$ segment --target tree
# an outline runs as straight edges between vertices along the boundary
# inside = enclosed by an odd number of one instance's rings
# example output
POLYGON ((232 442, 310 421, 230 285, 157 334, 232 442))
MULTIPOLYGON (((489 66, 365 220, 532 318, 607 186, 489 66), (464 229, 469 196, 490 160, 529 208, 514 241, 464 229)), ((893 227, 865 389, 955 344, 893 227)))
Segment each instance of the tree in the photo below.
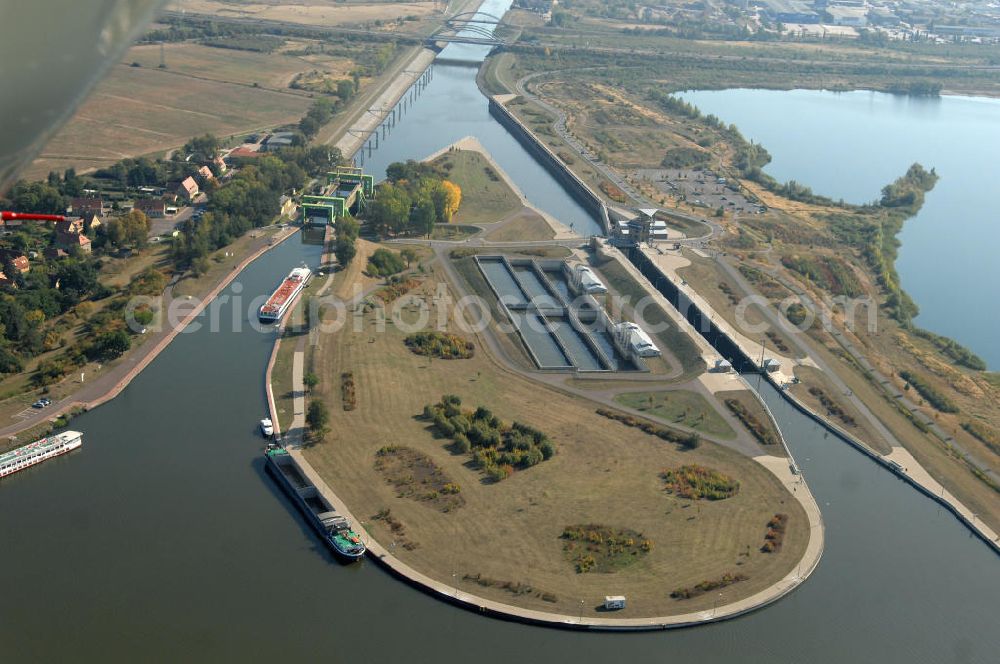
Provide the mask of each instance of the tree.
POLYGON ((324 403, 319 400, 311 400, 308 407, 306 415, 306 423, 309 429, 313 434, 321 436, 326 430, 329 420, 329 413, 324 403))
POLYGON ((377 198, 368 207, 368 217, 376 232, 380 234, 402 231, 408 223, 411 204, 409 194, 403 189, 392 184, 383 184, 379 189, 377 198))
POLYGON ((347 266, 356 255, 356 248, 353 240, 343 236, 337 238, 335 249, 335 255, 338 262, 341 266, 347 266))
POLYGON ((340 99, 345 102, 352 98, 356 91, 354 81, 346 79, 344 79, 337 82, 337 94, 340 99))
POLYGON ((461 190, 459 186, 447 180, 443 180, 438 187, 433 190, 432 197, 437 214, 437 218, 440 223, 450 223, 452 216, 459 208, 461 201, 461 190))
POLYGON ((184 153, 192 155, 196 161, 210 161, 215 157, 219 148, 219 140, 213 135, 207 133, 202 136, 191 138, 185 145, 183 149, 184 153))
POLYGON ((417 258, 417 254, 415 250, 411 247, 405 247, 400 251, 400 255, 406 262, 407 269, 409 268, 412 262, 417 258))
POLYGON ((433 230, 437 215, 435 206, 430 197, 422 197, 413 208, 410 215, 410 223, 414 231, 429 237, 433 230))
POLYGON ((348 216, 339 219, 336 223, 336 228, 338 235, 354 240, 358 237, 360 230, 360 225, 358 221, 352 217, 348 216))
POLYGON ((122 248, 129 247, 141 248, 145 246, 150 228, 150 222, 144 213, 138 210, 133 210, 126 216, 110 220, 103 228, 108 241, 115 246, 122 248))
POLYGON ((319 383, 319 378, 314 372, 309 372, 304 375, 303 381, 304 385, 311 390, 316 387, 319 383))
POLYGON ((124 330, 120 329, 111 332, 107 332, 99 336, 92 347, 89 355, 94 359, 100 359, 106 361, 119 357, 129 350, 131 343, 130 335, 124 330))

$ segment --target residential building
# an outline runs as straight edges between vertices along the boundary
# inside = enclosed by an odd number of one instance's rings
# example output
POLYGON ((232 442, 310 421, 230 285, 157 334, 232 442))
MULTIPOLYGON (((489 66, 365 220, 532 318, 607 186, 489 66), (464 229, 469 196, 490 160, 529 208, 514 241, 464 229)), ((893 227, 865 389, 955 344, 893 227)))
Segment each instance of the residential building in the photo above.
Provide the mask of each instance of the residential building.
POLYGON ((57 234, 69 235, 70 234, 79 234, 84 232, 84 218, 74 218, 56 222, 55 229, 57 234))
POLYGON ((144 213, 149 218, 161 218, 165 216, 165 202, 161 199, 141 199, 134 202, 134 209, 144 213))
POLYGON ((178 196, 190 201, 194 199, 199 194, 200 190, 198 185, 194 178, 189 176, 182 181, 178 187, 177 192, 178 196))
POLYGON ((105 211, 103 199, 90 197, 80 197, 71 199, 70 205, 67 211, 83 217, 91 215, 103 215, 105 211))
POLYGON ((69 233, 65 234, 57 233, 55 243, 57 248, 68 250, 76 246, 85 253, 89 253, 92 251, 91 240, 81 233, 69 233))
POLYGON ((215 178, 214 174, 210 168, 206 165, 204 165, 199 168, 198 174, 206 180, 214 180, 215 178))
POLYGON ((22 274, 27 274, 30 270, 30 263, 28 257, 21 255, 16 257, 12 259, 13 266, 22 274))

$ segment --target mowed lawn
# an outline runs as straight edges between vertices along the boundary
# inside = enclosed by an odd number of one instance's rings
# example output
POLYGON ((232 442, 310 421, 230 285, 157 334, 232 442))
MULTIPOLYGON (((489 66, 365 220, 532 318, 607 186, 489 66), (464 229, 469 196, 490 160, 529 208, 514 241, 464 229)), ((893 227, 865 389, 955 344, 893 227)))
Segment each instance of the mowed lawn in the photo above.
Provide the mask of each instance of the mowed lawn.
MULTIPOLYGON (((606 594, 626 594, 630 604, 621 617, 679 614, 712 607, 718 593, 680 602, 669 597, 670 591, 732 572, 745 573, 750 579, 723 590, 723 602, 753 594, 784 576, 799 560, 808 536, 804 512, 773 476, 754 461, 708 442, 690 452, 595 414, 596 404, 561 393, 507 371, 486 355, 481 338, 466 334, 476 342, 476 356, 467 360, 431 360, 411 353, 403 344, 404 332, 390 322, 379 332, 375 312, 367 312, 338 332, 325 335, 315 366, 321 381, 318 391, 329 407, 332 428, 325 441, 307 449, 305 455, 370 533, 412 567, 464 590, 510 603, 574 615, 594 613, 606 594), (447 440, 436 438, 419 417, 425 404, 435 403, 446 393, 457 394, 468 408, 484 404, 505 422, 520 421, 545 431, 558 446, 555 457, 496 484, 484 482, 481 473, 468 465, 469 456, 450 453, 447 440), (407 445, 429 456, 460 489, 466 505, 447 514, 411 498, 400 498, 374 468, 376 450, 387 445, 407 445), (563 556, 561 534, 567 525, 594 524, 638 531, 653 542, 653 551, 632 566, 612 574, 578 574, 563 556), (738 479, 741 486, 738 496, 718 502, 680 500, 664 493, 660 470, 684 464, 703 464, 738 479), (760 554, 768 520, 778 511, 790 515, 788 534, 780 554, 760 554), (485 588, 462 577, 477 574, 502 582, 524 583, 558 598, 553 603, 531 593, 517 595, 499 588, 485 588), (354 372, 358 409, 346 413, 340 406, 340 374, 354 372), (385 508, 405 527, 405 540, 393 535, 383 521, 371 518, 385 508), (412 551, 401 546, 407 540, 419 545, 412 551)), ((414 292, 433 321, 438 319, 438 301, 434 296, 440 274, 434 273, 414 292)), ((418 317, 416 303, 403 299, 396 307, 405 323, 418 317)))
POLYGON ((223 138, 280 124, 296 122, 303 116, 312 100, 305 96, 253 87, 249 85, 194 78, 165 70, 119 65, 98 87, 67 124, 47 145, 41 156, 28 170, 25 177, 42 177, 49 171, 74 166, 79 170, 108 165, 122 158, 150 153, 182 145, 191 137, 209 132, 223 138))
POLYGON ((478 152, 466 150, 448 151, 433 163, 442 168, 449 179, 462 189, 462 203, 453 218, 454 223, 472 224, 496 222, 522 208, 522 202, 512 189, 508 186, 497 168, 492 166, 484 155, 478 152))
POLYGON ((687 390, 673 390, 671 391, 656 391, 628 392, 615 396, 615 401, 627 407, 642 411, 665 421, 690 427, 707 435, 727 439, 735 437, 735 432, 701 394, 687 390))

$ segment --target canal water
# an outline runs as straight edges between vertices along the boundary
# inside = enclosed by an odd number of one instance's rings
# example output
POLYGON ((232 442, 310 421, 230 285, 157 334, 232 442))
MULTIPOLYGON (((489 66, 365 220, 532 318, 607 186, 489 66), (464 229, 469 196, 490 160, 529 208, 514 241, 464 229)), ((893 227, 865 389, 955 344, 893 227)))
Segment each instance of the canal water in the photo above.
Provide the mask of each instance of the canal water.
MULTIPOLYGON (((230 296, 219 308, 220 331, 204 328, 178 337, 117 399, 73 421, 85 434, 84 449, 3 481, 0 494, 0 661, 291 661, 580 662, 800 662, 835 664, 851 661, 924 663, 995 662, 1000 643, 995 610, 1000 587, 997 558, 944 510, 786 406, 765 384, 763 389, 822 508, 827 528, 827 549, 817 572, 800 588, 776 604, 739 619, 689 630, 636 634, 588 634, 532 627, 483 617, 432 599, 391 577, 369 561, 347 568, 335 562, 264 472, 256 424, 264 412, 262 380, 274 337, 251 328, 248 300, 268 291, 298 262, 318 263, 320 249, 292 238, 249 266, 223 295, 230 296)), ((553 202, 565 194, 544 171, 509 170, 522 187, 530 176, 553 202)), ((475 115, 455 108, 461 101, 454 98, 424 118, 475 115)), ((396 158, 417 156, 403 140, 388 140, 396 158)), ((474 71, 469 69, 465 84, 473 98, 474 71)), ((458 532, 443 547, 462 545, 458 532)), ((483 133, 496 130, 484 114, 483 133)), ((438 105, 442 100, 427 94, 421 99, 438 105)))
POLYGON ((1000 282, 1000 263, 995 256, 1000 240, 1000 216, 997 202, 997 160, 1000 153, 1000 99, 969 97, 914 98, 868 91, 836 92, 808 90, 777 91, 773 90, 732 89, 728 90, 685 92, 681 96, 701 109, 739 127, 744 135, 765 146, 774 159, 764 170, 780 181, 795 180, 824 195, 858 204, 878 200, 882 187, 900 176, 914 161, 935 169, 941 177, 919 214, 906 222, 899 237, 902 243, 897 264, 903 286, 922 309, 916 321, 921 326, 959 341, 978 353, 994 371, 1000 368, 1000 314, 994 285, 1000 282))

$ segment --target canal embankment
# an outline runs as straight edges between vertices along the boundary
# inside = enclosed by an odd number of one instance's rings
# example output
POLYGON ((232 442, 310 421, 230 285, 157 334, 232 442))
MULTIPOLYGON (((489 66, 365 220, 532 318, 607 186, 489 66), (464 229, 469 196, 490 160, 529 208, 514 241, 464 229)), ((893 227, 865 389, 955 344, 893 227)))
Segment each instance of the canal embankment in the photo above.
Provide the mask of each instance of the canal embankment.
POLYGON ((352 159, 373 137, 378 140, 380 128, 386 123, 395 124, 399 103, 408 94, 414 97, 419 87, 427 84, 432 74, 430 68, 438 53, 433 50, 424 48, 417 51, 414 55, 391 80, 377 97, 363 108, 334 144, 347 159, 352 159))
POLYGON ((754 359, 749 341, 733 330, 711 308, 705 300, 687 292, 651 257, 648 250, 632 247, 627 252, 627 257, 645 278, 645 285, 661 293, 713 347, 741 373, 761 373, 784 399, 796 409, 925 495, 944 507, 996 553, 1000 553, 1000 536, 965 505, 933 478, 905 448, 895 445, 890 454, 883 455, 864 442, 813 410, 788 390, 789 376, 782 371, 774 372, 764 371, 760 362, 754 359))
POLYGON ((491 115, 514 136, 521 145, 544 166, 547 171, 565 188, 568 193, 590 213, 600 223, 605 235, 610 229, 609 209, 600 196, 585 183, 527 127, 506 108, 505 103, 513 99, 515 95, 497 95, 489 98, 489 110, 491 115))
MULTIPOLYGON (((192 301, 192 306, 176 323, 164 328, 148 332, 151 336, 146 343, 130 352, 105 374, 89 383, 83 384, 78 390, 56 403, 52 409, 40 412, 37 416, 0 430, 0 436, 15 436, 48 421, 77 410, 91 410, 115 398, 182 332, 197 318, 222 290, 229 286, 245 268, 263 255, 295 234, 299 229, 295 227, 289 227, 266 239, 263 235, 258 244, 202 298, 192 301)), ((166 310, 175 299, 170 284, 161 296, 161 319, 166 320, 166 310)))

